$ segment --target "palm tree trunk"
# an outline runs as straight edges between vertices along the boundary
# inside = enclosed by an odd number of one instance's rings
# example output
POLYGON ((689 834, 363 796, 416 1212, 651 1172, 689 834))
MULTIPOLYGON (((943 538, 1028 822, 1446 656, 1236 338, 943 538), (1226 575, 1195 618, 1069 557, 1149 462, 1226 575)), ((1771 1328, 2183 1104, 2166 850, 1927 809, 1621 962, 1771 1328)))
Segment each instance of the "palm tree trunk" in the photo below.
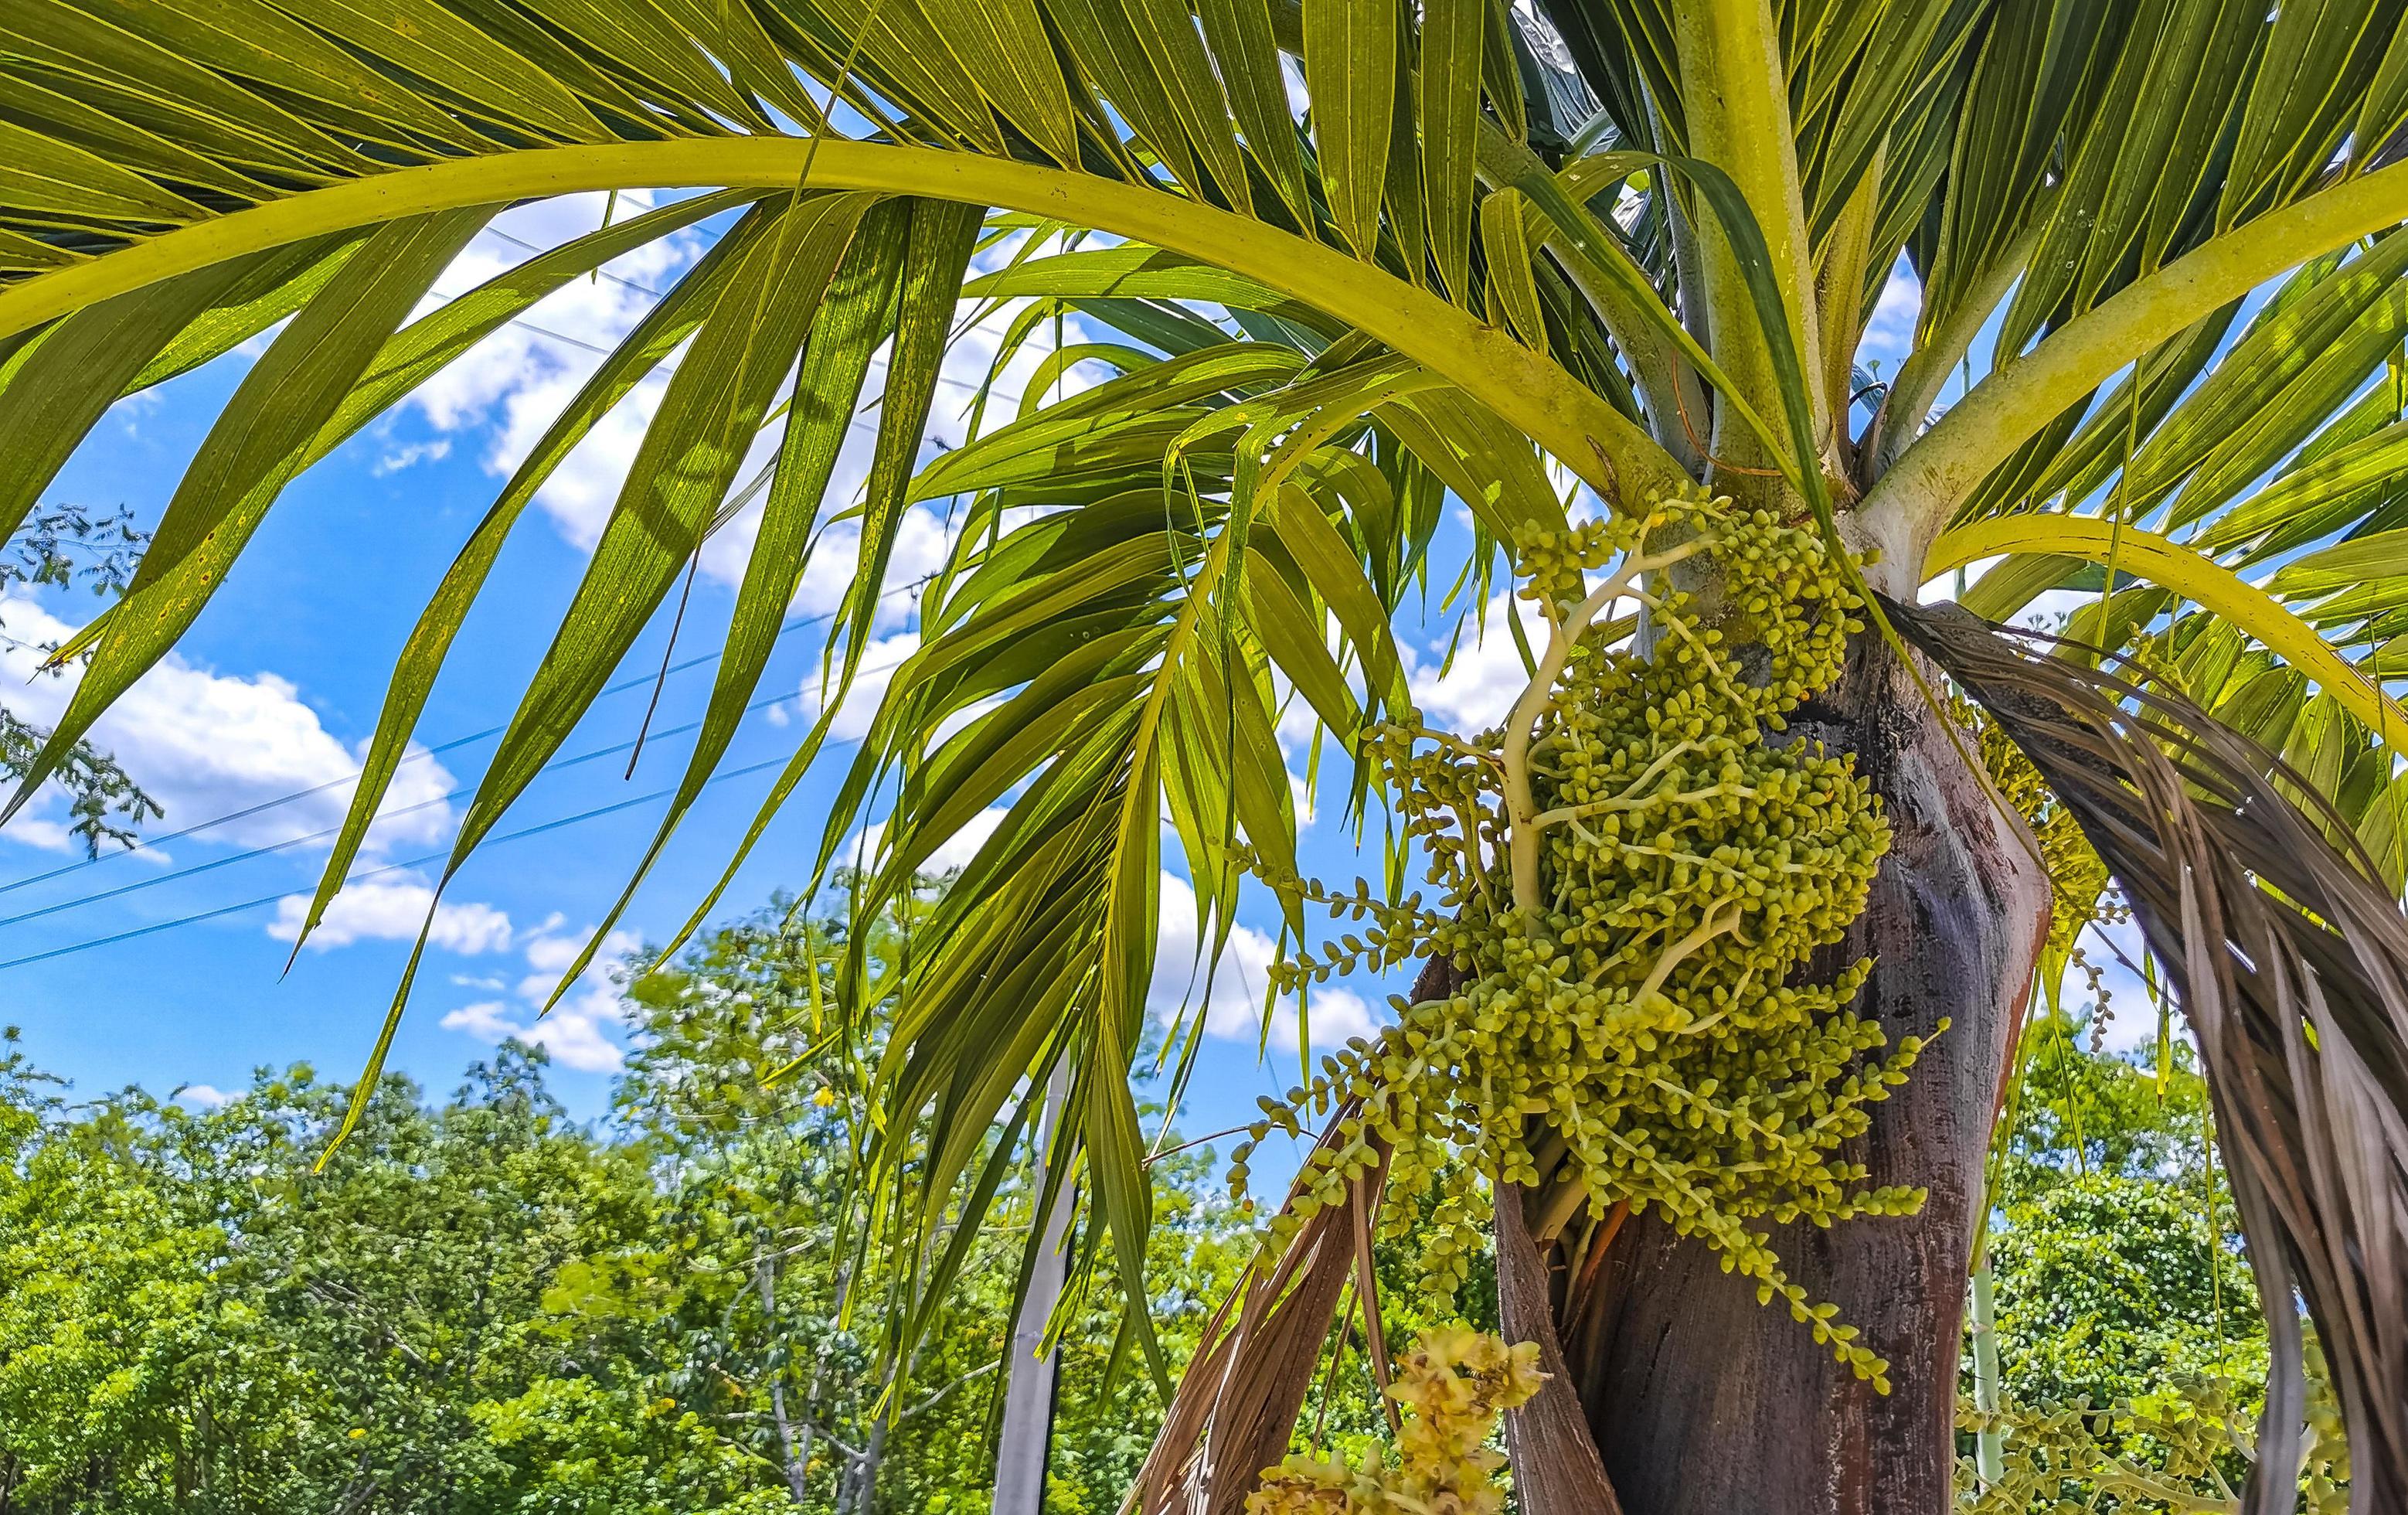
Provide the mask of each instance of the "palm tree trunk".
MULTIPOLYGON (((1990 1129, 2012 1022, 2023 1002, 2046 924, 2046 883, 2019 823, 2002 815, 1882 640, 1865 636, 1842 683, 1792 718, 1796 735, 1852 752, 1882 793, 1896 836, 1865 916, 1813 968, 1823 974, 1865 955, 1877 962, 1859 1006, 1898 1039, 1951 1020, 1859 1139, 1870 1183, 1925 1185, 1931 1197, 1919 1216, 1775 1230, 1773 1243, 1791 1277, 1863 1331, 1866 1343, 1891 1362, 1889 1395, 1857 1380, 1784 1311, 1757 1305, 1752 1282, 1723 1272, 1715 1254, 1650 1216, 1634 1219, 1612 1239, 1593 1286, 1574 1290, 1555 1252, 1546 1291, 1506 1291, 1507 1338, 1535 1336, 1532 1301, 1544 1298, 1605 1469, 1627 1515, 1941 1515, 1950 1501, 1961 1310, 1990 1129), (1582 1319, 1561 1319, 1570 1295, 1582 1319)), ((1591 1501, 1526 1515, 1592 1515, 1591 1501)))

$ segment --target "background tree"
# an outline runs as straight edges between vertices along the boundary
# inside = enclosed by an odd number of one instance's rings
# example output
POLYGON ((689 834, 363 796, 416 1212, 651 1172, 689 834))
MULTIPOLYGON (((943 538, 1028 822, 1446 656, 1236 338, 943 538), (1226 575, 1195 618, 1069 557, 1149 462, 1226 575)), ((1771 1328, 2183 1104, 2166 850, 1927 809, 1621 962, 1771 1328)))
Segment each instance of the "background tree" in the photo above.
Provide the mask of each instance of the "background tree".
MULTIPOLYGON (((312 1170, 349 1098, 305 1067, 260 1076, 222 1108, 199 1112, 134 1091, 75 1106, 9 1043, 0 1075, 0 1511, 205 1512, 288 1508, 658 1515, 697 1509, 875 1512, 983 1509, 1019 1241, 1010 1228, 979 1232, 966 1283, 919 1339, 915 1388, 890 1407, 878 1347, 896 1284, 885 1257, 857 1251, 856 1070, 810 1031, 809 975, 825 973, 826 926, 803 932, 781 905, 703 937, 677 964, 637 981, 632 997, 642 1036, 602 1131, 569 1120, 544 1087, 543 1053, 508 1043, 438 1106, 397 1076, 322 1172, 312 1170)), ((1049 1510, 1113 1509, 1151 1442, 1151 1406, 1106 1381, 1125 1347, 1117 1285, 1109 1265, 1066 1325, 1049 1510)), ((1157 1294, 1151 1305, 1168 1348, 1182 1361, 1242 1256, 1226 1203, 1210 1194, 1210 1147, 1155 1163, 1157 1294)), ((1031 1206, 1024 1176, 996 1196, 1006 1214, 1031 1206)))
POLYGON ((348 1093, 301 1068, 267 1076, 222 1109, 198 1115, 135 1090, 44 1125, 28 1145, 9 1217, 7 1320, 0 1373, 13 1405, 5 1442, 14 1508, 32 1509, 477 1508, 506 1468, 475 1412, 484 1396, 563 1371, 562 1356, 537 1327, 542 1292, 562 1265, 630 1232, 646 1218, 641 1171, 566 1121, 541 1086, 539 1056, 509 1046, 435 1110, 398 1080, 360 1142, 316 1177, 309 1171, 348 1093))
MULTIPOLYGON (((1975 1515, 2079 1508, 2138 1512, 2237 1510, 2255 1458, 2251 1425, 2260 1411, 2268 1344, 2228 1188, 2214 1162, 2206 1129, 2207 1092, 2187 1043, 2170 1034, 2157 1049, 2117 1054, 2102 1048, 2104 1024, 2095 1003, 2086 1015, 2053 1013, 2026 1028, 2035 1046, 2010 1119, 2002 1124, 1987 1253, 1996 1275, 1995 1331, 2000 1385, 1987 1411, 1979 1405, 1978 1368, 1969 1361, 1960 1427, 1959 1510, 1975 1515), (1996 1442, 1986 1469, 1974 1443, 1985 1427, 1996 1442)), ((2348 1507, 2348 1464, 2329 1383, 2312 1349, 2309 1456, 2300 1485, 2306 1510, 2339 1512, 2348 1507)))
MULTIPOLYGON (((0 598, 15 584, 64 587, 80 584, 99 595, 113 597, 127 588, 148 535, 134 527, 129 512, 107 517, 72 506, 33 512, 0 550, 0 598)), ((84 740, 60 755, 51 780, 68 797, 69 832, 95 858, 105 844, 130 844, 142 821, 165 815, 163 810, 110 756, 84 740)), ((32 772, 48 733, 4 707, 0 707, 0 776, 22 782, 32 772)), ((16 643, 26 650, 48 654, 56 648, 16 643)), ((7 637, 5 616, 0 616, 0 637, 7 637)))
MULTIPOLYGON (((995 1141, 1008 1165, 994 1203, 998 1224, 968 1232, 960 1289, 941 1298, 902 1372, 879 1352, 910 1284, 903 1261, 865 1243, 860 1153, 867 1112, 865 1063, 882 1049, 879 1021, 866 1046, 843 1041, 827 979, 849 941, 841 922, 801 921, 783 902, 752 919, 713 932, 675 964, 632 982, 640 1036, 616 1096, 618 1115, 676 1187, 641 1254, 590 1263, 584 1286, 665 1300, 682 1358, 659 1364, 666 1382, 752 1429, 758 1450, 780 1464, 796 1499, 829 1500, 837 1509, 974 1508, 992 1475, 991 1414, 1010 1338, 1021 1241, 1033 1206, 1027 1152, 995 1141)), ((1118 1270, 1106 1266, 1066 1325, 1049 1504, 1071 1510, 1115 1505, 1151 1439, 1147 1422, 1107 1380, 1125 1347, 1118 1270)), ((1240 1258, 1227 1205, 1211 1195, 1211 1147, 1170 1154, 1150 1166, 1161 1224, 1152 1236, 1150 1319, 1182 1361, 1240 1258)), ((873 981, 885 982, 935 889, 923 887, 874 923, 863 949, 873 981)))
POLYGON ((2155 1053, 2118 1055, 2097 1047, 2082 1017, 2070 1010, 2039 1017, 2026 1030, 2035 1043, 1996 1179, 1990 1256, 1997 1274, 1999 1346, 2004 1397, 2024 1407, 2164 1395, 2182 1378, 2212 1375, 2249 1387, 2263 1380, 2266 1344, 2254 1281, 2243 1259, 2238 1219, 2205 1130, 2208 1094, 2187 1043, 2170 1037, 2160 1065, 2155 1053))
MULTIPOLYGON (((933 1257, 900 1320, 927 1323, 960 1270, 934 1239, 982 1217, 1032 1091, 1067 1058, 1092 1219, 1081 1257, 1144 1257, 1152 1210, 1128 1069, 1146 1022, 1166 817, 1222 942, 1246 873, 1291 877, 1295 830, 1273 717, 1291 685, 1358 761, 1382 720, 1418 731, 1388 625, 1428 564, 1446 494, 1470 509, 1480 599, 1499 556, 1552 605, 1567 514, 1549 461, 1633 528, 1703 485, 1730 503, 1693 525, 1799 521, 1879 554, 1867 613, 1936 660, 2030 758, 2116 877, 2200 1039, 2274 1343, 2265 1466, 2283 1467, 2300 1413, 2295 1289, 2321 1330, 2354 1441, 2363 1508, 2408 1500, 2408 1314, 2401 1308, 2407 973, 2387 641, 2399 394, 2372 380, 2401 338, 2408 49, 2396 7, 1549 0, 1524 25, 1503 6, 1076 0, 700 6, 427 0, 393 26, 333 4, 26 0, 0 19, 13 133, 44 167, 0 191, 0 434, 11 440, 0 520, 20 515, 106 405, 289 317, 189 469, 125 598, 64 651, 93 658, 21 799, 196 616, 288 480, 515 311, 624 249, 738 206, 743 216, 609 361, 507 486, 409 641, 310 923, 344 876, 456 629, 534 486, 614 399, 691 338, 581 586, 458 833, 455 868, 554 750, 719 517, 749 440, 796 372, 777 467, 684 800, 718 762, 806 560, 872 351, 892 342, 853 584, 838 620, 838 684, 857 670, 906 502, 968 496, 964 533, 829 824, 830 848, 892 799, 855 916, 873 920, 983 805, 1010 805, 892 984, 897 1025, 869 1085, 896 1134, 869 1150, 887 1247, 933 1257), (1142 342, 1096 354, 1118 372, 914 473, 931 389, 963 295, 1075 308, 1142 342), (710 190, 577 240, 405 325, 436 276, 496 207, 523 196, 646 185, 710 190), (1966 603, 1996 615, 2104 565, 2092 637, 2144 664, 2029 656, 1966 621, 1909 609, 1927 575, 1997 557, 1966 603), (1904 256, 1922 292, 1915 351, 1886 386, 1858 381, 1856 339, 1904 256), (996 230, 1092 229, 1120 239, 963 280, 985 212, 996 230), (1309 118, 1290 115, 1285 56, 1300 60, 1309 118)), ((1851 1149, 1884 1193, 1928 1192, 1914 1217, 1780 1236, 1799 1288, 1839 1307, 1893 1363, 1882 1395, 1656 1212, 1499 1252, 1507 1333, 1564 1339, 1579 1357, 1513 1422, 1525 1500, 1670 1510, 1930 1508, 1945 1496, 1958 1305, 2009 1035, 2043 943, 2044 869, 1892 635, 1796 713, 1798 732, 1848 755, 1895 826, 1864 913, 1831 953, 1874 963, 1856 1011, 1899 1048, 1950 1024, 1851 1149), (1607 1330, 1562 1315, 1587 1276, 1607 1330)), ((1297 1400, 1310 1357, 1253 1335, 1234 1401, 1196 1384, 1146 1493, 1230 1508, 1297 1400)), ((1340 1229, 1329 1219, 1259 1277, 1318 1262, 1302 1311, 1334 1307, 1340 1229)), ((1712 561, 1644 580, 1717 614, 1712 561)), ((1125 1320, 1142 1362, 1169 1368, 1132 1287, 1125 1320)), ((1528 853, 1538 823, 1499 801, 1495 836, 1528 853)), ((1518 874, 1524 930, 1550 928, 1518 874)), ((1669 941, 1720 918, 1703 899, 1669 941)))

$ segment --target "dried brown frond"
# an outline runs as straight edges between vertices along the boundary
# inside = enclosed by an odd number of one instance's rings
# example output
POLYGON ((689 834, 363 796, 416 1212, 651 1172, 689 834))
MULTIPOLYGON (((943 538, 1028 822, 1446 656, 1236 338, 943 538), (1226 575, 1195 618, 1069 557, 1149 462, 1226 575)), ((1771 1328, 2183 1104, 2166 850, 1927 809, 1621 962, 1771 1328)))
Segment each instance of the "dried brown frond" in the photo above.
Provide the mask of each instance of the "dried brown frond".
MULTIPOLYGON (((1237 1515, 1266 1471, 1282 1462, 1349 1278, 1370 1279, 1366 1249, 1386 1172, 1382 1143, 1382 1165, 1353 1186, 1350 1203, 1321 1208, 1277 1255, 1257 1259, 1213 1318, 1182 1380, 1125 1507, 1140 1515, 1237 1515)), ((1415 1000, 1451 993, 1455 979, 1451 964, 1435 960, 1424 968, 1413 989, 1415 1000)), ((1333 1146, 1353 1105, 1334 1110, 1318 1145, 1333 1146)), ((1367 1301, 1367 1319, 1378 1320, 1375 1291, 1367 1301)), ((1380 1372, 1385 1374, 1384 1343, 1373 1349, 1380 1372)), ((1300 1197, 1292 1187, 1287 1205, 1300 1197)))
POLYGON ((2258 1463, 2243 1508, 2254 1515, 2291 1510, 2304 1410, 2298 1299, 2315 1320, 2339 1392, 2354 1467, 2353 1510, 2408 1510, 2408 915, 2331 815, 2308 783, 2268 751, 2122 658, 2102 658, 2100 667, 2047 656, 2048 639, 1998 628, 1956 607, 1885 604, 1894 624, 1991 714, 2031 759, 2109 865, 2196 1036, 2267 1317, 2272 1357, 2258 1463))

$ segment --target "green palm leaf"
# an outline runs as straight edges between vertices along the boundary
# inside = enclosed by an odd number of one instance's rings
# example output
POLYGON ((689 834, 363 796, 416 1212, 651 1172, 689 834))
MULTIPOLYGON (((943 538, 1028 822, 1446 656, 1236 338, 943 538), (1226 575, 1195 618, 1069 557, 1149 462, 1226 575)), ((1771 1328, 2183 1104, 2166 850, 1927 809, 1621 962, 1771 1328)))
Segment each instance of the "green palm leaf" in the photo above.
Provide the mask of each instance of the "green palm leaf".
MULTIPOLYGON (((179 484, 138 579, 65 653, 91 665, 12 807, 200 615, 292 479, 563 281, 719 213, 745 214, 600 366, 475 528, 401 654, 312 925, 352 862, 453 642, 524 506, 571 447, 679 345, 690 341, 580 587, 468 812, 444 876, 458 871, 592 703, 711 530, 752 497, 739 464, 782 409, 783 431, 702 733, 614 919, 728 749, 818 533, 841 518, 862 544, 825 657, 829 698, 736 852, 740 861, 803 782, 862 663, 907 508, 953 499, 961 530, 826 819, 815 872, 857 863, 853 906, 868 921, 968 826, 993 827, 902 967, 878 1091, 896 1132, 927 1118, 925 1155, 876 1151, 876 1240, 924 1262, 889 1343, 905 1352, 961 1255, 931 1238, 975 1219, 1043 1075, 1067 1059, 1075 1076, 1062 1139, 1084 1165, 1090 1230, 1134 1274, 1149 1222, 1129 1065, 1145 1028, 1166 868, 1194 883, 1210 960, 1235 929, 1245 871, 1292 877, 1297 840, 1280 713, 1295 698, 1339 754, 1414 703, 1398 618, 1455 566, 1479 599, 1530 531, 1560 528, 1574 481, 1609 510, 1703 487, 1884 551, 1873 577, 1901 599, 1968 543, 2005 553, 1967 599, 2002 614, 2052 589, 2087 593, 2074 632, 2164 667, 2199 708, 2290 761, 2281 781, 2398 877, 2392 711, 2408 598, 2391 566, 2408 520, 2398 345, 2407 332, 2408 23, 2375 0, 2002 3, 1999 0, 1542 0, 1543 21, 1474 0, 21 0, 0 11, 0 521, 18 522, 110 406, 282 324, 179 484), (1037 386, 1096 356, 1116 376, 992 424, 924 466, 924 430, 964 301, 1017 301, 996 367, 1064 315, 1118 335, 1061 352, 1037 386), (578 192, 703 191, 568 243, 409 321, 460 246, 504 206, 578 192), (1886 388, 1858 376, 1858 346, 1902 252, 1922 296, 1914 347, 1886 388), (829 498, 836 452, 880 349, 889 353, 876 454, 860 500, 829 498), (1470 561, 1432 564, 1454 505, 1469 519, 1470 561)), ((2360 1465, 2408 1491, 2408 1453, 2375 1441, 2360 1465)), ((1295 1364, 1248 1345, 1226 1350, 1260 1387, 1295 1364)))

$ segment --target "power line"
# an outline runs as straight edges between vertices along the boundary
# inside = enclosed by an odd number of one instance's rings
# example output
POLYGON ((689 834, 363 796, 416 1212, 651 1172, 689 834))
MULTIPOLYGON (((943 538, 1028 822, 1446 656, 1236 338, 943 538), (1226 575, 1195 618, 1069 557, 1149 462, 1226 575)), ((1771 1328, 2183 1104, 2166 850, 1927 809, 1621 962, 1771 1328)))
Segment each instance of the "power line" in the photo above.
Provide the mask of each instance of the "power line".
MULTIPOLYGON (((615 349, 546 328, 522 318, 509 316, 505 323, 517 325, 531 332, 599 355, 609 356, 615 349)), ((538 256, 552 250, 494 225, 489 224, 482 229, 538 256)), ((665 292, 598 267, 595 271, 601 277, 658 300, 665 297, 665 292)), ((976 396, 984 386, 939 373, 934 382, 957 388, 976 396)), ((438 290, 437 296, 448 303, 462 296, 442 295, 438 290)), ((1001 397, 1015 405, 1020 397, 1001 397)), ((854 429, 865 429, 861 423, 855 422, 854 429)), ((668 365, 655 365, 656 369, 668 365)))
MULTIPOLYGON (((605 357, 611 355, 615 349, 588 341, 543 327, 523 318, 509 318, 508 324, 517 325, 534 334, 605 357)), ((449 301, 461 296, 444 296, 449 301)), ((656 368, 667 365, 655 365, 656 368)))
MULTIPOLYGON (((310 787, 277 796, 162 836, 136 841, 122 848, 81 859, 38 873, 0 885, 0 894, 45 882, 138 851, 154 850, 161 846, 352 782, 361 775, 355 771, 310 787)), ((405 755, 405 763, 492 738, 506 728, 494 727, 405 755)))
MULTIPOLYGON (((535 254, 540 255, 552 250, 503 229, 495 224, 488 224, 480 230, 535 254)), ((607 267, 597 267, 594 271, 602 278, 656 299, 663 297, 663 292, 640 282, 609 271, 607 267)))
MULTIPOLYGON (((127 853, 149 850, 339 786, 359 777, 358 770, 312 786, 269 799, 162 836, 137 841, 117 851, 77 860, 50 871, 0 884, 0 894, 52 880, 127 853)), ((293 839, 117 889, 0 920, 0 927, 50 914, 72 905, 109 898, 194 873, 237 861, 329 834, 332 829, 305 837, 293 839)), ((605 357, 615 350, 548 328, 518 317, 509 317, 505 324, 517 325, 538 336, 605 357)), ((667 667, 652 678, 638 677, 604 688, 600 696, 616 694, 716 659, 722 653, 712 652, 667 667)), ((407 762, 475 743, 500 734, 507 727, 495 726, 406 755, 401 761, 407 762)), ((535 254, 549 250, 490 224, 483 229, 535 254)), ((660 290, 597 269, 605 277, 657 299, 663 296, 660 290)), ((778 633, 781 638, 800 628, 832 619, 832 614, 801 618, 785 624, 778 633)), ((939 373, 935 382, 979 395, 987 388, 939 373)), ((765 469, 763 476, 747 488, 739 498, 747 502, 767 475, 765 469)), ((864 420, 850 422, 850 429, 872 433, 877 429, 864 420)), ((932 574, 881 598, 924 586, 932 574)), ((1003 396, 1005 402, 1016 405, 1023 397, 1003 396)), ((595 755, 586 755, 576 759, 565 760, 557 766, 566 766, 595 755)), ((460 296, 440 296, 448 302, 460 296)), ((613 750, 625 750, 626 744, 622 744, 613 750)), ((460 790, 444 799, 456 798, 460 790)), ((423 803, 408 809, 425 808, 423 803)), ((14 642, 16 638, 0 638, 14 642)))
MULTIPOLYGON (((342 830, 339 824, 142 879, 123 886, 64 901, 0 919, 0 929, 120 897, 335 836, 342 830)), ((546 763, 538 774, 553 772, 628 751, 638 743, 632 738, 546 763)), ((378 813, 378 820, 419 812, 475 794, 479 786, 470 783, 443 795, 378 813)), ((783 692, 752 701, 738 713, 740 718, 796 697, 783 692)), ((699 719, 654 730, 650 739, 655 741, 696 730, 705 723, 699 719)), ((901 660, 859 669, 856 675, 883 671, 899 666, 901 660)))
MULTIPOLYGON (((150 849, 257 814, 262 811, 337 787, 359 776, 357 772, 205 821, 166 835, 137 842, 119 851, 79 860, 47 872, 0 884, 0 894, 53 879, 126 853, 150 849)), ((519 325, 534 334, 607 356, 612 350, 535 325, 519 318, 509 318, 507 324, 519 325)), ((507 728, 498 726, 408 755, 404 762, 447 751, 495 736, 507 728)), ((649 678, 638 677, 605 688, 600 694, 607 697, 652 681, 649 678)), ((665 672, 678 672, 717 658, 716 652, 673 665, 665 672)), ((780 628, 781 637, 804 626, 828 620, 830 615, 796 620, 780 628)), ((938 382, 952 384, 975 393, 982 387, 939 374, 938 382)), ((748 501, 767 478, 767 469, 738 497, 748 501)), ((851 422, 849 428, 873 434, 877 429, 863 420, 851 422)), ((523 246, 533 248, 525 239, 496 230, 496 234, 523 246)), ((1018 405, 1022 396, 1001 396, 1005 403, 1018 405)), ((905 589, 916 588, 927 582, 925 577, 905 589)))
MULTIPOLYGON (((2 971, 261 907, 299 893, 289 888, 258 899, 212 909, 0 962, 2 971)), ((95 902, 301 844, 330 834, 334 828, 309 836, 295 838, 93 896, 0 921, 2 927, 80 904, 95 902)), ((552 831, 670 796, 679 786, 673 786, 487 839, 479 850, 552 831)), ((449 848, 348 875, 344 887, 450 858, 449 848)), ((703 782, 703 788, 786 764, 791 758, 774 758, 712 775, 703 782)), ((628 741, 545 766, 544 772, 598 758, 633 745, 628 741)), ((857 669, 855 676, 891 671, 909 659, 901 658, 857 669)), ((423 801, 392 814, 424 808, 471 792, 465 787, 438 800, 423 801)), ((790 698, 781 694, 746 706, 746 714, 790 698)), ((702 725, 699 721, 656 733, 655 737, 680 734, 702 725)))
MULTIPOLYGON (((138 841, 123 848, 71 862, 40 873, 0 884, 0 894, 52 880, 136 851, 150 850, 351 783, 361 775, 356 770, 311 786, 276 796, 161 836, 138 841)), ((596 695, 596 700, 652 685, 658 678, 712 662, 724 656, 724 647, 672 664, 663 673, 638 675, 607 686, 596 695)), ((402 760, 406 763, 492 739, 509 729, 505 722, 407 754, 402 760)), ((780 639, 804 628, 832 621, 835 612, 792 619, 777 634, 780 639)), ((928 575, 882 594, 881 601, 922 589, 935 575, 928 575)), ((574 761, 581 761, 594 755, 584 755, 574 761)), ((626 750, 624 744, 608 750, 626 750)), ((570 766, 567 759, 557 766, 570 766)))
MULTIPOLYGON (((297 892, 289 888, 266 896, 36 953, 0 962, 1 972, 268 905, 297 892)), ((480 850, 542 834, 674 795, 674 786, 488 839, 480 850)), ((344 883, 352 884, 440 860, 449 856, 448 849, 389 864, 349 876, 344 883)), ((718 774, 706 781, 708 786, 781 766, 789 759, 778 757, 718 774)))

